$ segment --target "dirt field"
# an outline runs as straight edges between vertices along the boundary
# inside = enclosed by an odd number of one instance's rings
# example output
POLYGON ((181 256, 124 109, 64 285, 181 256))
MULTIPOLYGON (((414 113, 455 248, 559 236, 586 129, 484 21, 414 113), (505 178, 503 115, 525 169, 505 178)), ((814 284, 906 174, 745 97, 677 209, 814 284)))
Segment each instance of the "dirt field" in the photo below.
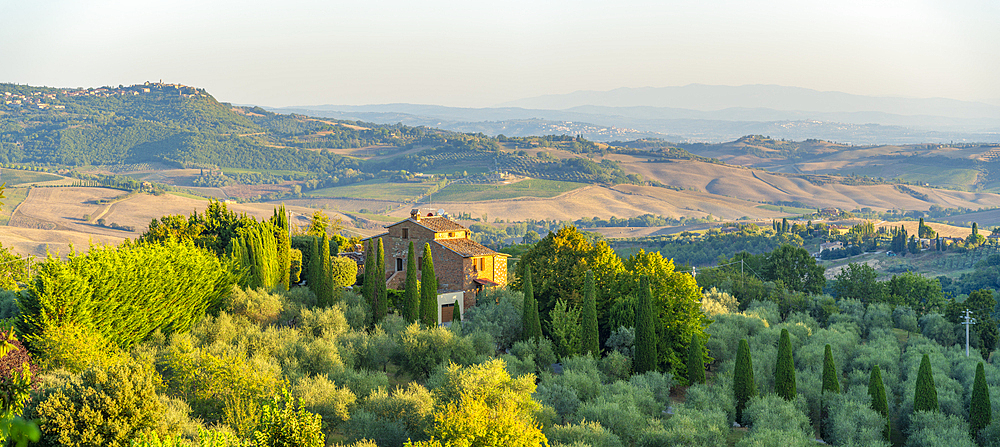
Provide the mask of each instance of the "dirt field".
MULTIPOLYGON (((188 215, 195 210, 203 212, 209 201, 167 194, 159 196, 139 194, 109 205, 99 205, 94 202, 98 199, 109 199, 123 195, 123 191, 104 188, 34 188, 15 212, 9 226, 0 226, 0 243, 19 253, 36 256, 45 256, 47 249, 65 256, 69 251, 69 245, 74 244, 77 249, 86 250, 91 239, 96 243, 117 243, 126 238, 136 238, 147 229, 152 219, 172 214, 188 215), (85 214, 91 216, 91 221, 95 221, 99 216, 109 223, 135 227, 135 232, 107 228, 82 220, 85 214)), ((257 204, 227 204, 230 210, 263 219, 270 217, 276 204, 261 203, 257 204)), ((307 225, 314 209, 295 205, 287 207, 292 214, 291 224, 298 226, 307 225)), ((336 212, 325 211, 332 218, 352 222, 350 217, 336 212)), ((358 233, 366 235, 376 230, 362 230, 358 233)))

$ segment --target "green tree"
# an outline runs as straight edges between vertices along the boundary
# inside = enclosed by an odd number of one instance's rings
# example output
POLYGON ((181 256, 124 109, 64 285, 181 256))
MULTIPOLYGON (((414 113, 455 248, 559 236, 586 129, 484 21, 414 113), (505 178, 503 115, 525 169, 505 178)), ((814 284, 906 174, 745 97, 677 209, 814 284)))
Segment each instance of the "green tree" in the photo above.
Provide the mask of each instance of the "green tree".
POLYGON ((636 313, 635 320, 636 324, 634 370, 638 374, 656 370, 658 365, 657 352, 657 343, 654 319, 654 311, 652 301, 652 292, 650 288, 648 277, 642 276, 639 281, 639 287, 640 291, 639 300, 636 306, 636 313))
POLYGON ((836 280, 833 285, 834 293, 838 299, 857 299, 864 303, 885 302, 885 284, 877 280, 877 271, 866 263, 850 263, 836 275, 836 280))
POLYGON ((421 271, 421 282, 420 286, 421 292, 420 300, 421 314, 421 320, 427 327, 437 326, 437 300, 438 288, 437 279, 435 275, 431 249, 429 243, 425 243, 424 253, 421 271))
POLYGON ((330 218, 320 210, 315 210, 310 221, 310 223, 306 231, 307 234, 321 238, 328 235, 327 229, 330 225, 330 218))
POLYGON ((811 256, 808 251, 803 248, 789 245, 783 245, 769 254, 765 262, 763 274, 769 279, 779 281, 792 291, 818 294, 822 292, 825 283, 824 272, 824 267, 816 263, 816 259, 811 256))
POLYGON ((523 337, 524 341, 534 341, 536 342, 542 338, 538 304, 534 297, 533 286, 530 267, 526 267, 524 271, 526 276, 523 280, 522 291, 524 295, 524 302, 522 311, 523 337))
POLYGON ((919 367, 916 384, 914 399, 914 412, 921 411, 930 411, 935 412, 939 411, 939 407, 936 389, 933 378, 929 356, 928 354, 924 354, 919 367))
POLYGON ((775 393, 780 396, 789 401, 794 399, 796 394, 796 383, 794 365, 789 332, 783 328, 780 337, 774 376, 775 378, 775 393))
POLYGON ((979 362, 976 371, 970 403, 969 417, 971 434, 973 439, 977 439, 980 431, 992 422, 992 412, 988 386, 986 381, 983 361, 979 362))
POLYGON ((733 389, 736 406, 735 410, 736 422, 744 423, 743 413, 749 400, 756 396, 757 392, 753 369, 752 360, 747 340, 745 338, 740 340, 736 357, 736 361, 734 371, 734 380, 733 389))
POLYGON ((884 384, 881 377, 880 366, 877 364, 872 367, 870 375, 868 390, 871 408, 880 414, 887 421, 883 432, 883 436, 886 441, 890 441, 891 431, 891 422, 888 416, 888 410, 887 397, 884 384))
POLYGON ((831 392, 835 394, 840 394, 840 387, 836 368, 832 353, 832 349, 830 344, 826 344, 824 356, 824 365, 822 379, 822 392, 831 392))
POLYGON ((283 204, 278 208, 274 209, 274 214, 270 220, 275 229, 275 235, 277 242, 277 248, 278 266, 283 270, 279 274, 279 284, 282 289, 287 291, 290 288, 291 252, 289 229, 289 224, 287 212, 283 204))
MULTIPOLYGON (((310 289, 318 298, 323 294, 323 266, 322 257, 320 253, 320 238, 314 236, 311 239, 311 249, 309 259, 307 282, 310 289)), ((366 256, 366 268, 371 258, 371 256, 366 256)), ((368 283, 366 283, 364 291, 368 291, 368 283)))
POLYGON ((384 319, 387 313, 388 302, 385 274, 385 255, 383 242, 382 238, 378 238, 377 253, 376 251, 377 264, 376 268, 380 275, 376 279, 375 287, 376 291, 374 298, 373 315, 373 323, 379 323, 384 319))
POLYGON ((578 307, 571 307, 565 300, 559 300, 550 314, 550 333, 557 354, 560 358, 564 358, 578 354, 581 346, 581 332, 580 317, 581 309, 578 307))
POLYGON ((376 255, 374 240, 369 239, 366 245, 364 278, 363 289, 363 295, 367 303, 368 309, 373 309, 375 300, 376 288, 376 284, 378 275, 376 255))
POLYGON ((700 384, 705 383, 705 374, 703 346, 700 338, 696 335, 692 335, 689 347, 687 359, 687 378, 690 384, 700 384))
POLYGON ((581 347, 580 352, 584 354, 588 353, 598 359, 600 355, 600 351, 599 334, 593 272, 589 269, 586 276, 585 289, 585 296, 582 313, 582 326, 581 347))
POLYGON ((404 317, 407 322, 413 322, 419 320, 420 302, 420 293, 417 276, 417 271, 415 251, 413 241, 410 241, 408 246, 406 279, 404 295, 403 313, 404 317))

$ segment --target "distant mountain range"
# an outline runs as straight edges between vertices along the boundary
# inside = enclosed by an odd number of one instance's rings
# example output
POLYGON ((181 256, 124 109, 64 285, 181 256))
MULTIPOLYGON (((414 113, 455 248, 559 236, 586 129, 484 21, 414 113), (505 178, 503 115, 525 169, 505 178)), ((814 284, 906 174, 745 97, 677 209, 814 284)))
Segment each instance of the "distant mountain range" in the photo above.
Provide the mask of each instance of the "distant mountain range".
POLYGON ((390 104, 355 106, 330 105, 287 107, 272 110, 338 118, 433 127, 464 132, 480 132, 491 135, 524 136, 546 134, 584 135, 588 139, 604 141, 653 137, 676 141, 722 142, 753 134, 789 139, 821 139, 856 144, 900 144, 966 142, 1000 142, 1000 106, 941 98, 875 97, 771 85, 715 86, 693 84, 681 87, 647 88, 623 88, 604 92, 586 91, 522 99, 487 108, 465 108, 410 104, 390 104))

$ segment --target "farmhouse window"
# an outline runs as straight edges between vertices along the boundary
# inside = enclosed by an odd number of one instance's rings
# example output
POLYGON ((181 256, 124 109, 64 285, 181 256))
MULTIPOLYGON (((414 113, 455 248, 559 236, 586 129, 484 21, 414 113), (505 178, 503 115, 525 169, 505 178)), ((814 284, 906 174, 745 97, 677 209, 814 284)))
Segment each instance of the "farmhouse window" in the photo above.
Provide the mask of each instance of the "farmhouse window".
POLYGON ((402 271, 403 269, 403 259, 401 258, 396 258, 396 271, 402 271))
POLYGON ((401 229, 402 233, 402 239, 408 239, 408 228, 403 228, 401 229))

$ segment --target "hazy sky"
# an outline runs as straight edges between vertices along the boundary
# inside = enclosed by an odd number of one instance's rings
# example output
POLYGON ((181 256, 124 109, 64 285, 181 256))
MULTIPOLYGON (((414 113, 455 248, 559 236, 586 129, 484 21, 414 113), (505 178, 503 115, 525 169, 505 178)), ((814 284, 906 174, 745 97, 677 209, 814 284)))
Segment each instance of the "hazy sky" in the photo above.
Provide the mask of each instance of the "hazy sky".
POLYGON ((888 1, 874 0, 801 1, 705 0, 685 2, 662 1, 393 1, 221 0, 117 1, 0 0, 0 82, 67 87, 130 84, 159 80, 203 87, 222 101, 273 106, 328 104, 422 103, 461 106, 485 106, 536 95, 647 86, 776 84, 869 95, 952 98, 1000 103, 1000 3, 995 0, 888 1))

